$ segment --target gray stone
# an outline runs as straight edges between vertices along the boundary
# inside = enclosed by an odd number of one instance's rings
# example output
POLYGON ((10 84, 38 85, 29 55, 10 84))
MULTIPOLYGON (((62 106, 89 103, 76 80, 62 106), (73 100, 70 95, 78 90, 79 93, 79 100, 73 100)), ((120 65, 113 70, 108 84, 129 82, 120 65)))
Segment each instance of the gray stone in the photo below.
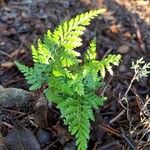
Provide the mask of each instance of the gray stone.
POLYGON ((26 91, 22 89, 14 88, 4 88, 4 87, 0 85, 0 106, 3 107, 3 106, 6 107, 11 107, 15 106, 17 107, 21 107, 27 104, 28 102, 29 104, 29 101, 33 100, 33 97, 31 92, 26 91))

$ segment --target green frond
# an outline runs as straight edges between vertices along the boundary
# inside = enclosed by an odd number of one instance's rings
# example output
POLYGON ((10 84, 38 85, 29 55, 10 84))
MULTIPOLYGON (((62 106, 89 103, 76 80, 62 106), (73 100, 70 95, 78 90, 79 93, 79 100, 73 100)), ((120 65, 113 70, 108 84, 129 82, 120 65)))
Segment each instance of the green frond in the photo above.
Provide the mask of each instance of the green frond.
POLYGON ((35 90, 40 88, 46 84, 47 88, 43 91, 47 99, 55 104, 60 111, 65 125, 67 125, 70 132, 75 137, 77 148, 79 150, 86 150, 90 133, 90 121, 94 121, 94 115, 93 110, 98 108, 103 105, 106 99, 105 97, 96 95, 95 91, 103 84, 102 79, 105 75, 107 69, 112 75, 112 65, 119 65, 120 55, 108 55, 108 57, 100 61, 96 59, 96 39, 92 40, 87 50, 84 55, 84 62, 79 56, 81 54, 74 49, 82 45, 82 41, 80 37, 86 29, 85 26, 89 25, 90 21, 99 14, 103 13, 106 9, 99 9, 81 14, 72 19, 61 24, 52 32, 49 29, 42 40, 39 39, 37 43, 37 47, 32 45, 31 47, 34 64, 34 66, 30 68, 15 61, 15 63, 19 69, 23 74, 30 85, 30 90, 35 90))
POLYGON ((94 74, 90 73, 92 74, 89 73, 86 77, 84 81, 84 84, 88 89, 95 90, 99 87, 100 87, 100 83, 101 79, 98 75, 99 74, 94 74))
POLYGON ((92 91, 92 92, 87 93, 85 96, 86 101, 86 105, 90 106, 92 109, 97 109, 100 107, 98 106, 103 106, 103 104, 106 100, 106 98, 104 97, 98 96, 95 94, 96 93, 92 91))
POLYGON ((22 73, 23 73, 25 77, 31 75, 33 72, 33 68, 30 68, 16 61, 15 60, 15 64, 21 72, 22 73))
POLYGON ((64 119, 64 123, 69 126, 68 127, 68 128, 71 134, 75 136, 76 140, 76 143, 78 147, 78 150, 86 150, 87 148, 87 142, 89 138, 90 128, 90 120, 93 120, 94 122, 94 116, 92 108, 97 108, 102 105, 105 100, 104 98, 97 97, 95 93, 91 93, 84 97, 82 95, 81 97, 79 96, 75 98, 68 98, 67 96, 65 100, 58 103, 54 100, 56 102, 57 106, 60 110, 62 115, 60 116, 64 119))
MULTIPOLYGON (((111 75, 113 75, 112 66, 113 65, 117 65, 115 66, 119 65, 119 62, 121 58, 121 55, 115 55, 109 54, 107 58, 105 58, 102 60, 101 61, 95 60, 89 62, 85 62, 84 66, 83 67, 83 74, 84 76, 88 76, 88 74, 93 74, 93 78, 94 80, 94 76, 97 75, 97 74, 100 70, 100 73, 103 79, 105 77, 106 71, 107 69, 111 75)), ((96 76, 95 79, 97 78, 96 76)))
POLYGON ((87 61, 95 60, 97 55, 96 50, 96 39, 93 39, 90 44, 89 48, 87 50, 84 55, 84 59, 85 63, 87 61))
POLYGON ((64 122, 67 126, 68 124, 68 128, 72 135, 75 135, 76 141, 77 147, 78 145, 78 150, 86 150, 87 148, 87 142, 89 138, 90 128, 90 120, 89 113, 88 115, 87 111, 92 113, 90 116, 92 116, 93 113, 93 112, 87 110, 88 107, 85 108, 83 103, 83 107, 81 102, 80 104, 80 101, 76 99, 69 99, 71 98, 67 99, 63 102, 59 104, 61 105, 58 104, 58 108, 60 109, 63 119, 64 117, 64 122))
POLYGON ((67 82, 64 81, 65 77, 49 77, 48 82, 49 87, 51 87, 52 85, 53 89, 53 90, 58 91, 60 92, 58 93, 63 93, 61 94, 65 93, 69 95, 73 95, 74 91, 73 92, 72 87, 69 86, 70 80, 66 81, 67 82))
POLYGON ((36 90, 42 87, 42 86, 46 81, 46 74, 43 73, 46 72, 44 73, 48 72, 46 70, 47 66, 40 64, 34 64, 36 65, 32 68, 30 68, 18 62, 15 62, 16 65, 23 74, 24 75, 26 80, 27 80, 27 83, 31 85, 29 89, 30 90, 36 90))
POLYGON ((59 48, 57 44, 53 39, 53 35, 51 31, 49 29, 45 34, 43 40, 43 44, 45 48, 49 51, 50 58, 53 59, 55 59, 53 57, 53 53, 56 53, 59 48))
POLYGON ((49 60, 51 56, 51 54, 49 50, 48 48, 47 50, 47 46, 45 46, 43 42, 42 42, 39 38, 37 43, 38 45, 37 50, 33 44, 31 47, 33 60, 36 64, 37 63, 49 64, 49 60))
POLYGON ((60 57, 61 61, 61 65, 64 67, 69 67, 75 65, 76 65, 82 61, 78 59, 75 57, 80 55, 81 54, 75 51, 74 52, 72 51, 63 51, 61 54, 61 59, 60 57))
POLYGON ((53 91, 52 89, 48 88, 45 93, 46 93, 46 97, 57 105, 57 108, 60 109, 61 115, 64 121, 64 124, 68 125, 68 128, 71 134, 75 136, 76 142, 78 149, 79 150, 86 150, 90 132, 90 122, 91 120, 94 121, 94 117, 93 108, 96 109, 100 106, 102 106, 104 102, 106 99, 102 97, 97 96, 95 93, 96 92, 86 92, 85 95, 79 96, 81 95, 76 94, 76 97, 74 93, 74 97, 70 97, 67 95, 62 95, 60 90, 58 93, 53 91))
POLYGON ((46 97, 49 101, 56 103, 54 104, 59 104, 65 100, 60 96, 58 92, 54 91, 53 92, 51 88, 47 88, 48 89, 44 90, 44 93, 46 97))
POLYGON ((119 65, 119 62, 121 58, 121 55, 114 55, 110 54, 109 56, 108 54, 108 57, 98 62, 98 67, 100 71, 102 77, 104 78, 106 73, 106 68, 108 70, 111 75, 113 75, 112 66, 111 67, 112 63, 114 65, 119 65))
POLYGON ((80 37, 78 36, 81 36, 85 30, 86 29, 85 26, 89 25, 90 21, 95 17, 100 14, 101 14, 106 10, 104 9, 99 9, 97 10, 92 10, 89 12, 83 13, 68 21, 66 21, 58 26, 55 30, 53 36, 56 42, 59 45, 63 47, 64 47, 65 50, 70 51, 72 51, 72 53, 72 55, 76 56, 79 54, 74 52, 76 51, 73 51, 72 50, 75 48, 76 48, 82 45, 82 41, 80 37))
POLYGON ((39 62, 40 62, 38 53, 34 45, 31 45, 32 54, 33 62, 36 62, 34 63, 39 62))

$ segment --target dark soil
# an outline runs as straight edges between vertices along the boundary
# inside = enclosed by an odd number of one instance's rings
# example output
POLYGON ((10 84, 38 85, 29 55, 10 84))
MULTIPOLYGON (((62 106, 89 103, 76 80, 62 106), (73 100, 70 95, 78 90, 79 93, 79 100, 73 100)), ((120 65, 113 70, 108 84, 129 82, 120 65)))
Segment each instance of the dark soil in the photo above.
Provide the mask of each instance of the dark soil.
MULTIPOLYGON (((88 28, 83 37, 84 45, 83 50, 87 47, 90 40, 96 35, 97 40, 99 57, 101 58, 110 53, 115 54, 120 53, 122 56, 122 61, 119 67, 114 68, 115 71, 113 76, 107 76, 106 81, 106 86, 102 88, 99 92, 104 92, 104 95, 108 97, 108 100, 103 107, 95 112, 96 121, 92 123, 90 140, 89 141, 89 150, 124 150, 128 149, 141 150, 146 150, 150 149, 150 134, 150 127, 149 116, 145 118, 142 113, 143 106, 150 91, 150 78, 143 78, 138 82, 134 83, 128 96, 128 102, 129 106, 127 110, 123 108, 119 101, 127 89, 133 76, 133 72, 130 68, 132 62, 142 57, 144 58, 145 62, 150 62, 150 2, 145 0, 61 0, 15 0, 0 0, 0 85, 6 88, 14 87, 28 90, 28 86, 23 76, 14 65, 15 60, 20 61, 29 66, 33 65, 30 46, 34 43, 49 29, 53 30, 61 21, 69 19, 76 15, 89 10, 103 7, 107 7, 107 12, 103 15, 95 19, 88 28)), ((45 104, 43 98, 39 90, 33 94, 33 101, 23 108, 3 106, 1 113, 1 124, 0 143, 13 129, 18 130, 26 136, 31 136, 31 139, 36 147, 29 149, 38 149, 39 143, 42 150, 71 150, 75 149, 73 137, 69 134, 60 117, 59 111, 54 106, 45 104)), ((11 136, 16 136, 16 132, 14 130, 11 136)), ((9 146, 14 147, 10 141, 9 146)))

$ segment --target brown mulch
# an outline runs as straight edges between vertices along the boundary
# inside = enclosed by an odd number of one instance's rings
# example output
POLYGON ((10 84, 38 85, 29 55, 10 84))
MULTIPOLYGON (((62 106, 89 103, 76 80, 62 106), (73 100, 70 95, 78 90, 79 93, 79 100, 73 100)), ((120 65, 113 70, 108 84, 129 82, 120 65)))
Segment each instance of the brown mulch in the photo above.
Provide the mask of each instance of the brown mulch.
MULTIPOLYGON (((28 90, 28 86, 22 75, 14 65, 15 60, 20 61, 27 65, 32 66, 32 60, 30 46, 49 29, 53 30, 61 21, 69 19, 74 16, 85 11, 102 7, 107 7, 107 12, 93 21, 83 36, 84 48, 86 47, 91 39, 96 35, 98 47, 98 55, 101 58, 110 53, 116 54, 119 53, 122 55, 122 62, 118 68, 114 68, 115 70, 114 76, 107 76, 106 81, 106 87, 101 89, 108 98, 107 102, 101 109, 96 111, 96 121, 92 123, 90 140, 89 141, 89 150, 123 150, 121 149, 148 150, 150 147, 150 143, 148 143, 149 134, 147 130, 147 124, 141 111, 146 101, 146 97, 150 92, 150 78, 144 78, 139 81, 134 83, 132 89, 129 93, 128 98, 129 104, 128 113, 124 109, 119 102, 120 99, 126 91, 133 76, 133 72, 130 68, 132 62, 142 57, 143 57, 146 62, 150 62, 150 2, 143 0, 87 0, 27 0, 16 1, 10 0, 0 0, 0 85, 6 88, 14 87, 28 90)), ((44 150, 75 149, 73 137, 67 132, 67 128, 63 124, 59 112, 54 106, 45 104, 40 92, 39 90, 33 94, 34 100, 26 109, 14 107, 3 108, 0 118, 2 122, 1 126, 0 141, 6 137, 11 131, 11 136, 19 137, 21 135, 15 135, 18 131, 26 137, 30 136, 36 146, 36 150, 40 147, 44 150), (12 129, 16 129, 12 133, 12 129), (40 146, 36 144, 40 142, 40 146)), ((7 143, 11 145, 11 141, 7 143)))

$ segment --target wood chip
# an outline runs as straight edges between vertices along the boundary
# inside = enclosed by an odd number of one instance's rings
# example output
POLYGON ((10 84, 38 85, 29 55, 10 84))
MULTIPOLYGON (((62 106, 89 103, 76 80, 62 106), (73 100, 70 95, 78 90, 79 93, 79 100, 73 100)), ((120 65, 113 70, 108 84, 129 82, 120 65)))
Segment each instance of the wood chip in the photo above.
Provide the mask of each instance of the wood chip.
POLYGON ((12 62, 7 61, 9 62, 5 62, 1 64, 0 63, 0 67, 5 68, 10 68, 14 66, 14 63, 12 62))
POLYGON ((117 25, 112 25, 110 28, 111 32, 114 33, 118 33, 119 31, 119 29, 117 25))

